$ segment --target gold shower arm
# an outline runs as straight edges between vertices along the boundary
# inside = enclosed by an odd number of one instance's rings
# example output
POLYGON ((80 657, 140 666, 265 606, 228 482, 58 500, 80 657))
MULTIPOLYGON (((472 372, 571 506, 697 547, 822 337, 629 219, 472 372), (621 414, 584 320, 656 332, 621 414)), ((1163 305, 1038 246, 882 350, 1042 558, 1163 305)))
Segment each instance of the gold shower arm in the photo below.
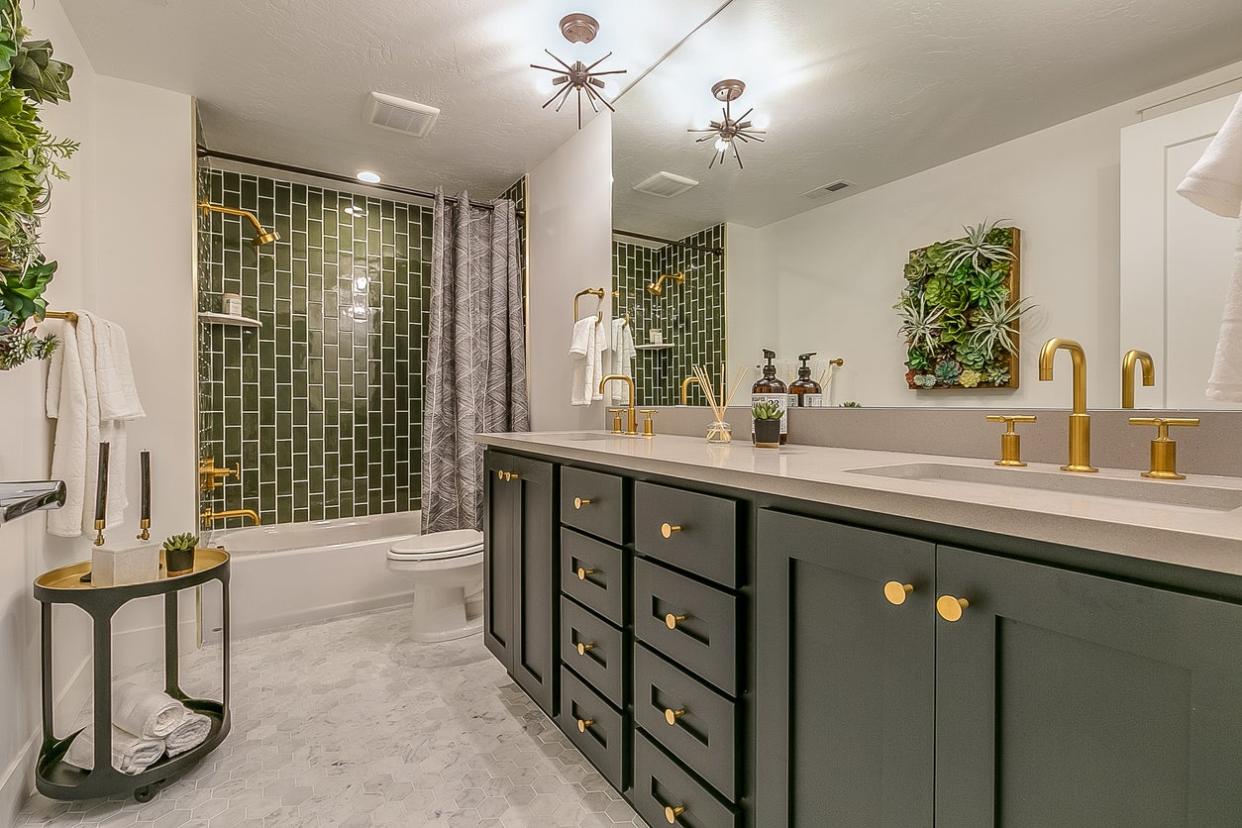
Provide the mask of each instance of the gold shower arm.
POLYGON ((663 283, 666 281, 672 281, 680 284, 685 282, 686 275, 683 271, 675 274, 660 274, 654 283, 647 285, 646 290, 651 294, 655 296, 659 296, 663 294, 663 283))
POLYGON ((239 208, 234 208, 222 205, 218 205, 203 201, 198 205, 204 216, 208 216, 212 211, 245 218, 252 224, 256 232, 256 236, 252 243, 257 246, 270 243, 279 240, 279 235, 274 231, 269 232, 259 221, 253 213, 239 208))

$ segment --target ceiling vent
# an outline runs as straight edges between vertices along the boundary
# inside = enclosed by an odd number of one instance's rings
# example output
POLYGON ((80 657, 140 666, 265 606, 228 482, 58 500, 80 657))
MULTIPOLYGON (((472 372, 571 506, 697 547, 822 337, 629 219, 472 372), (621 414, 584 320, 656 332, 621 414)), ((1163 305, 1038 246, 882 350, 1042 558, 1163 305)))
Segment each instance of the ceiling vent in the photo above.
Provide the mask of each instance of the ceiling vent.
POLYGON ((375 126, 390 130, 412 135, 419 138, 425 137, 432 129, 441 111, 437 108, 378 92, 371 92, 366 112, 366 121, 375 126))
POLYGON ((661 170, 633 187, 636 191, 663 198, 671 198, 681 194, 698 185, 698 181, 661 170))
POLYGON ((820 200, 839 195, 850 189, 855 188, 853 182, 842 179, 815 188, 801 194, 806 198, 814 200, 820 200))

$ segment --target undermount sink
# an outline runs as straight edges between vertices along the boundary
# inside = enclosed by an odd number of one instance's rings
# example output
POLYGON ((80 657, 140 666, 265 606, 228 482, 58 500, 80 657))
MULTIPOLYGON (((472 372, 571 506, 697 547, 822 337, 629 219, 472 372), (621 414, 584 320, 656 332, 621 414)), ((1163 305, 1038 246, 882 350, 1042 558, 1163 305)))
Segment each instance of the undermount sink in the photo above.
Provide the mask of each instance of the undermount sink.
POLYGON ((933 482, 940 481, 1017 489, 1033 489, 1122 500, 1134 503, 1158 504, 1213 511, 1231 511, 1242 506, 1242 489, 1207 486, 1179 481, 1154 481, 1141 478, 1125 479, 1103 476, 1045 471, 1021 468, 983 467, 940 463, 914 463, 849 470, 853 473, 896 479, 933 482))
POLYGON ((566 435, 565 434, 564 439, 571 442, 581 442, 607 440, 625 436, 625 435, 597 432, 584 432, 566 435))

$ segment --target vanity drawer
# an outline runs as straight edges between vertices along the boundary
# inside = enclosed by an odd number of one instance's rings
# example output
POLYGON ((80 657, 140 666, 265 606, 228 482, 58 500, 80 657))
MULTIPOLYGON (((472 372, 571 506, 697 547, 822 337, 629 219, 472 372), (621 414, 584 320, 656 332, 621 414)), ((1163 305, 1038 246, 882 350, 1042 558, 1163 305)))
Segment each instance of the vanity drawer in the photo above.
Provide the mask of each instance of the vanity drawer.
POLYGON ((560 655, 562 663, 568 666, 620 709, 624 705, 624 653, 622 632, 562 595, 561 600, 561 636, 560 655), (580 644, 584 647, 581 654, 578 648, 580 644))
POLYGON ((652 738, 731 801, 737 797, 737 721, 735 703, 662 659, 641 644, 635 647, 634 670, 634 721, 652 738))
POLYGON ((619 545, 624 542, 623 478, 613 475, 565 466, 561 468, 561 490, 560 513, 562 523, 619 545))
POLYGON ((732 588, 738 585, 739 556, 737 549, 737 504, 732 500, 639 481, 635 486, 634 519, 635 547, 639 553, 732 588))
POLYGON ((599 695, 567 668, 561 667, 561 682, 560 711, 557 717, 558 725, 580 751, 599 771, 616 790, 624 790, 623 768, 624 740, 627 736, 626 725, 623 715, 615 710, 599 695))
POLYGON ((634 634, 673 661, 731 696, 737 694, 737 597, 646 560, 636 559, 634 563, 634 634))
POLYGON ((623 591, 624 577, 623 554, 621 549, 595 540, 570 529, 561 528, 561 591, 617 624, 623 624, 623 591))
POLYGON ((672 824, 692 828, 737 828, 741 822, 737 811, 723 802, 670 759, 640 731, 635 734, 633 803, 640 816, 651 826, 672 824))

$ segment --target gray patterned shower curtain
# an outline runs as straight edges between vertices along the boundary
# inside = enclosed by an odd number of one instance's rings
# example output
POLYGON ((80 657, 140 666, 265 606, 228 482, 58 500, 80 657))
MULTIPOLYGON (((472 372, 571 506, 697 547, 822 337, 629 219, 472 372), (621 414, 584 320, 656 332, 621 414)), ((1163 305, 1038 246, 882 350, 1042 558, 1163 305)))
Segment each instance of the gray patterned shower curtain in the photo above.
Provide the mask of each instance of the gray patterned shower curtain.
POLYGON ((474 440, 474 434, 530 430, 526 374, 524 306, 514 202, 498 198, 492 211, 470 206, 468 194, 462 191, 455 205, 447 206, 442 191, 437 189, 434 208, 429 334, 425 376, 422 451, 422 524, 424 533, 482 526, 483 450, 474 440))

